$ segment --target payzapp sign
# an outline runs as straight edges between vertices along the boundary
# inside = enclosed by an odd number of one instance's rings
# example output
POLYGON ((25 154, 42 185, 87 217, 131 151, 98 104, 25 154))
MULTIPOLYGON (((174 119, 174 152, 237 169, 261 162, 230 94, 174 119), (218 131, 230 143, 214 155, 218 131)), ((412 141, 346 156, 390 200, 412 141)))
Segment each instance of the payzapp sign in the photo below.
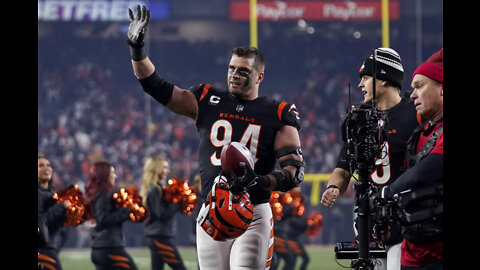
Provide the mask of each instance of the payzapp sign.
MULTIPOLYGON (((340 2, 308 2, 268 1, 257 1, 257 16, 258 20, 267 20, 271 21, 307 19, 312 20, 340 20, 344 21, 351 20, 376 20, 381 19, 381 1, 360 1, 356 2, 352 1, 340 2)), ((230 3, 230 18, 233 20, 249 20, 249 1, 234 1, 230 3)), ((389 19, 396 20, 399 18, 399 3, 396 1, 389 1, 389 19)))

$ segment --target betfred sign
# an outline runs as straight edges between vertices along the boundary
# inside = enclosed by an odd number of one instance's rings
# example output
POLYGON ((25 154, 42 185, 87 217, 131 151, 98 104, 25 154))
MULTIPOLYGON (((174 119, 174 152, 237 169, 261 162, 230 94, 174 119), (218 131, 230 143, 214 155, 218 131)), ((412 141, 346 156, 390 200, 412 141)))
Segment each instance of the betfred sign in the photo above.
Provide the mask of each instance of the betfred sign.
POLYGON ((165 0, 148 1, 146 0, 38 0, 38 20, 41 21, 128 21, 128 8, 131 8, 135 15, 137 5, 145 5, 151 12, 151 19, 154 20, 165 19, 170 17, 170 10, 169 3, 165 0))
MULTIPOLYGON (((335 20, 339 21, 358 20, 377 20, 381 19, 381 1, 360 1, 330 2, 304 2, 298 1, 293 2, 285 1, 257 1, 257 19, 267 21, 290 20, 306 19, 311 20, 335 20)), ((250 16, 249 5, 249 1, 234 1, 230 3, 230 18, 233 20, 249 20, 250 16)), ((399 3, 396 1, 389 1, 389 20, 397 20, 399 17, 399 3)))

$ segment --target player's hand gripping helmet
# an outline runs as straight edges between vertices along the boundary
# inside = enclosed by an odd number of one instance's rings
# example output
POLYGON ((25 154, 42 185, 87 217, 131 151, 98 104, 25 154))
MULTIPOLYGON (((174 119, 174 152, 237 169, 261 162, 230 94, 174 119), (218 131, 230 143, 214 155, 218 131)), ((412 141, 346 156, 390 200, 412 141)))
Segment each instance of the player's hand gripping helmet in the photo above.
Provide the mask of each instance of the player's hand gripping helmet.
POLYGON ((221 241, 237 238, 244 233, 249 226, 253 218, 253 206, 247 193, 235 195, 230 192, 227 180, 223 175, 219 175, 215 179, 211 192, 207 195, 207 200, 200 211, 197 222, 207 234, 209 234, 214 240, 221 241))

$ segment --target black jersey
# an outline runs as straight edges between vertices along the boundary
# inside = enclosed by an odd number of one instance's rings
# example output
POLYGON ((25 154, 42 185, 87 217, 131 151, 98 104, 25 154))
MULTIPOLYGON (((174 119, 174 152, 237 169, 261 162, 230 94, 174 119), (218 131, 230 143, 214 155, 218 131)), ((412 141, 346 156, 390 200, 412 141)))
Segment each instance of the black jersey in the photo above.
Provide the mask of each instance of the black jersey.
MULTIPOLYGON (((214 179, 221 171, 220 156, 223 145, 235 141, 244 144, 251 152, 255 159, 254 171, 260 175, 268 174, 274 170, 276 162, 274 151, 274 141, 276 134, 283 125, 290 125, 299 129, 299 116, 295 105, 284 102, 280 102, 266 97, 259 97, 253 100, 243 100, 235 98, 229 91, 217 89, 208 84, 200 84, 190 89, 196 96, 199 110, 196 125, 200 137, 199 154, 199 161, 203 194, 203 200, 211 189, 214 179)), ((271 192, 266 190, 251 190, 250 195, 252 202, 256 204, 268 202, 271 192)))
MULTIPOLYGON (((376 170, 370 176, 370 180, 377 185, 389 185, 395 181, 404 171, 404 161, 407 142, 414 129, 421 123, 421 117, 417 113, 412 100, 402 98, 401 102, 389 109, 384 111, 386 115, 386 119, 384 127, 387 131, 387 139, 382 148, 381 158, 376 160, 376 170)), ((392 245, 401 242, 402 238, 401 233, 401 227, 395 223, 390 223, 390 238, 383 242, 387 245, 392 245)), ((336 167, 349 170, 349 165, 346 159, 346 144, 344 144, 341 151, 336 167)))
MULTIPOLYGON (((382 148, 381 158, 376 160, 376 169, 370 176, 371 181, 379 185, 391 184, 395 179, 399 177, 403 171, 405 154, 407 142, 414 129, 420 124, 421 120, 420 116, 417 113, 413 101, 403 98, 400 103, 389 109, 384 111, 386 115, 386 119, 384 127, 387 131, 387 139, 382 148)), ((340 153, 336 167, 349 170, 349 165, 346 159, 346 144, 344 144, 340 153)))

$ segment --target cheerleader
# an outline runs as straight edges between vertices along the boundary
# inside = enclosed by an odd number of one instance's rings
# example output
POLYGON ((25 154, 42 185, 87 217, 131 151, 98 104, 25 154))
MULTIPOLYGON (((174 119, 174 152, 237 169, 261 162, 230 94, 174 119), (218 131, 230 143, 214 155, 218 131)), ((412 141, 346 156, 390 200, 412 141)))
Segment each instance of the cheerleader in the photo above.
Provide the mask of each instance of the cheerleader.
POLYGON ((91 246, 92 250, 91 255, 91 259, 97 270, 118 269, 129 269, 134 270, 138 269, 131 256, 126 252, 122 229, 122 224, 129 219, 130 209, 122 207, 116 207, 116 203, 113 197, 116 175, 114 167, 108 162, 101 161, 93 164, 89 171, 88 179, 85 185, 85 203, 91 206, 92 216, 96 223, 91 230, 91 246))
POLYGON ((144 230, 151 255, 151 266, 153 270, 164 269, 165 262, 174 270, 182 270, 186 269, 185 265, 175 244, 176 226, 175 215, 180 211, 180 207, 179 203, 168 201, 164 199, 164 193, 162 187, 167 185, 167 177, 170 172, 169 161, 159 157, 151 157, 146 160, 143 168, 142 185, 140 193, 144 204, 148 209, 150 214, 144 224, 144 230))
POLYGON ((62 270, 62 267, 58 255, 61 245, 61 230, 66 209, 71 205, 70 201, 66 200, 61 203, 57 203, 53 197, 54 191, 51 186, 53 175, 53 170, 49 160, 47 158, 39 156, 38 159, 38 209, 39 231, 39 239, 41 239, 38 244, 38 264, 48 269, 62 270))

